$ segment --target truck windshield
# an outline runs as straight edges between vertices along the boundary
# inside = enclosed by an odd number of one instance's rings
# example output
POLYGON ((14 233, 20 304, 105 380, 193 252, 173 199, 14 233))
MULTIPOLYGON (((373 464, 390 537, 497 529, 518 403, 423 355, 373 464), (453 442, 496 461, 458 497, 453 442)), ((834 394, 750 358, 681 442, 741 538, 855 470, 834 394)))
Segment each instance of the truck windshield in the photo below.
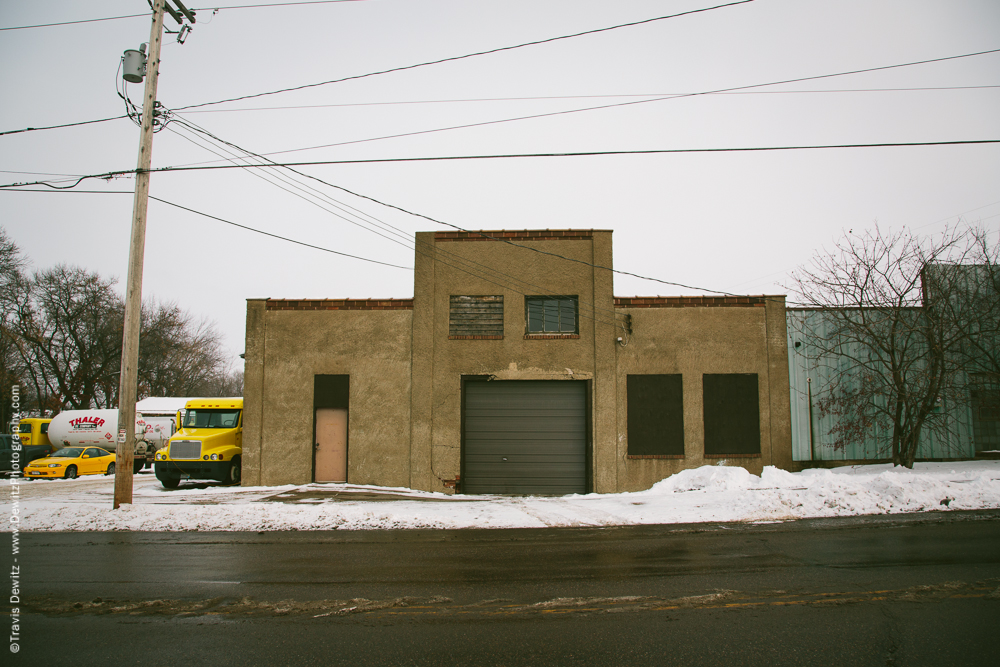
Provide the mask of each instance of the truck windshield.
POLYGON ((30 423, 20 423, 18 431, 20 433, 25 433, 30 434, 32 431, 32 427, 30 423))
POLYGON ((184 418, 183 426, 186 428, 234 428, 238 425, 241 410, 235 409, 188 409, 184 418))

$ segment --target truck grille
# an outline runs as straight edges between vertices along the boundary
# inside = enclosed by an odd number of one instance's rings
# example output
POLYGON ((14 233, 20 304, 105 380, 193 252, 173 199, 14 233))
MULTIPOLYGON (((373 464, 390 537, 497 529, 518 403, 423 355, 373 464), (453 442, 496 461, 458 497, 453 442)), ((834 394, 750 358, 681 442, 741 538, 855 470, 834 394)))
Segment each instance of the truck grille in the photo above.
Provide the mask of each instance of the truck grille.
POLYGON ((201 459, 201 441, 171 441, 169 449, 169 455, 171 459, 201 459))

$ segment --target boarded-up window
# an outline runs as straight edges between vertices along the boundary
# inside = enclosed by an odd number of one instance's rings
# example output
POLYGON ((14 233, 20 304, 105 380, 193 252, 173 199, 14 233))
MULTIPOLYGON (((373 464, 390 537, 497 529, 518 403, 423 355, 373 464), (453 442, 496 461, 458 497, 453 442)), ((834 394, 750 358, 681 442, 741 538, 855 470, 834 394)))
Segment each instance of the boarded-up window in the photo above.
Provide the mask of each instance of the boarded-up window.
POLYGON ((503 295, 475 296, 452 295, 450 301, 449 338, 468 339, 503 339, 503 295))
POLYGON ((681 374, 666 375, 627 375, 627 404, 628 456, 684 456, 683 394, 681 374))
POLYGON ((757 374, 705 374, 703 378, 705 450, 705 456, 734 455, 752 455, 760 453, 760 426, 758 380, 757 374))
POLYGON ((574 296, 526 296, 526 332, 530 334, 547 333, 562 333, 575 334, 579 333, 577 313, 578 309, 578 298, 574 296))

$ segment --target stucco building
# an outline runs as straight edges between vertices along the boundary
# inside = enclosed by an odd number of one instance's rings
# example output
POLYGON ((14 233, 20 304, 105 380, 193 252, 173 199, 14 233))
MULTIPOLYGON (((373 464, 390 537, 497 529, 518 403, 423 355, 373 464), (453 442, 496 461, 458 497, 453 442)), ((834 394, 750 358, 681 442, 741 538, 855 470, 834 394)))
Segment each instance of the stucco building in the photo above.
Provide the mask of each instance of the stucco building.
POLYGON ((787 341, 784 297, 614 297, 610 230, 530 230, 520 231, 417 233, 413 299, 249 299, 247 315, 243 481, 247 486, 339 481, 461 493, 574 493, 642 490, 679 470, 724 461, 759 474, 765 465, 789 466, 792 459, 787 341))

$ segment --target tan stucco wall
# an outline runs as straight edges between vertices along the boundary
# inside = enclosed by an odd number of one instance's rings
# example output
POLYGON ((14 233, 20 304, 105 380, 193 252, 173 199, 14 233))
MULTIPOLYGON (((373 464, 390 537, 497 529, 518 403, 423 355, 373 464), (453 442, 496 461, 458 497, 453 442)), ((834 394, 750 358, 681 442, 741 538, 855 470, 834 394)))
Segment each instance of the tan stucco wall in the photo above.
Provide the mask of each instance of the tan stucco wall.
POLYGON ((264 302, 250 302, 248 307, 248 342, 252 323, 256 345, 247 347, 247 368, 257 368, 263 358, 263 373, 255 369, 252 381, 246 384, 245 453, 246 461, 245 484, 275 485, 309 483, 313 478, 314 376, 319 375, 350 375, 350 403, 348 433, 348 482, 406 487, 410 482, 409 459, 410 400, 410 344, 412 310, 264 310, 264 302))
POLYGON ((448 492, 444 482, 459 477, 461 465, 461 383, 463 375, 492 375, 501 380, 593 380, 594 393, 592 435, 596 490, 614 490, 614 470, 606 464, 614 458, 614 417, 613 364, 614 314, 610 272, 595 270, 591 265, 611 266, 611 231, 594 231, 592 239, 545 241, 516 240, 519 245, 569 257, 580 262, 567 261, 496 241, 436 242, 433 233, 418 233, 414 292, 412 425, 411 484, 414 488, 448 492), (502 340, 449 340, 449 312, 451 295, 500 295, 504 295, 504 336, 502 340), (580 301, 579 339, 525 340, 525 295, 577 295, 580 301))
POLYGON ((759 458, 726 458, 726 465, 741 466, 755 474, 760 474, 764 465, 778 465, 791 459, 791 443, 788 401, 788 370, 786 361, 783 368, 778 358, 784 351, 784 343, 779 345, 773 329, 784 326, 775 322, 774 310, 783 312, 783 297, 773 297, 767 306, 737 307, 623 308, 621 312, 632 315, 632 334, 626 347, 618 346, 617 385, 618 399, 617 428, 617 466, 620 491, 644 490, 658 481, 683 469, 719 463, 719 457, 704 458, 703 375, 717 373, 757 373, 760 407, 761 453, 759 458), (627 406, 626 384, 628 374, 682 374, 685 454, 684 459, 628 459, 627 406))
POLYGON ((520 247, 496 241, 441 241, 432 233, 417 233, 413 310, 267 310, 267 300, 248 301, 245 388, 244 483, 272 485, 312 481, 314 375, 350 375, 348 479, 353 482, 450 492, 461 470, 462 376, 491 375, 500 380, 586 380, 590 389, 591 489, 602 493, 643 489, 680 470, 719 461, 703 457, 702 375, 706 373, 757 373, 760 383, 761 458, 728 460, 759 474, 764 465, 791 465, 791 444, 784 297, 769 297, 765 305, 731 307, 615 308, 612 272, 600 267, 612 267, 612 232, 594 231, 589 239, 515 241, 520 247), (627 459, 627 375, 634 373, 681 373, 684 379, 685 459, 627 459), (502 340, 449 340, 449 316, 451 295, 504 295, 504 335, 502 340), (572 294, 580 298, 579 338, 544 340, 525 339, 525 295, 572 294), (625 348, 617 344, 621 316, 632 315, 632 334, 625 348))

